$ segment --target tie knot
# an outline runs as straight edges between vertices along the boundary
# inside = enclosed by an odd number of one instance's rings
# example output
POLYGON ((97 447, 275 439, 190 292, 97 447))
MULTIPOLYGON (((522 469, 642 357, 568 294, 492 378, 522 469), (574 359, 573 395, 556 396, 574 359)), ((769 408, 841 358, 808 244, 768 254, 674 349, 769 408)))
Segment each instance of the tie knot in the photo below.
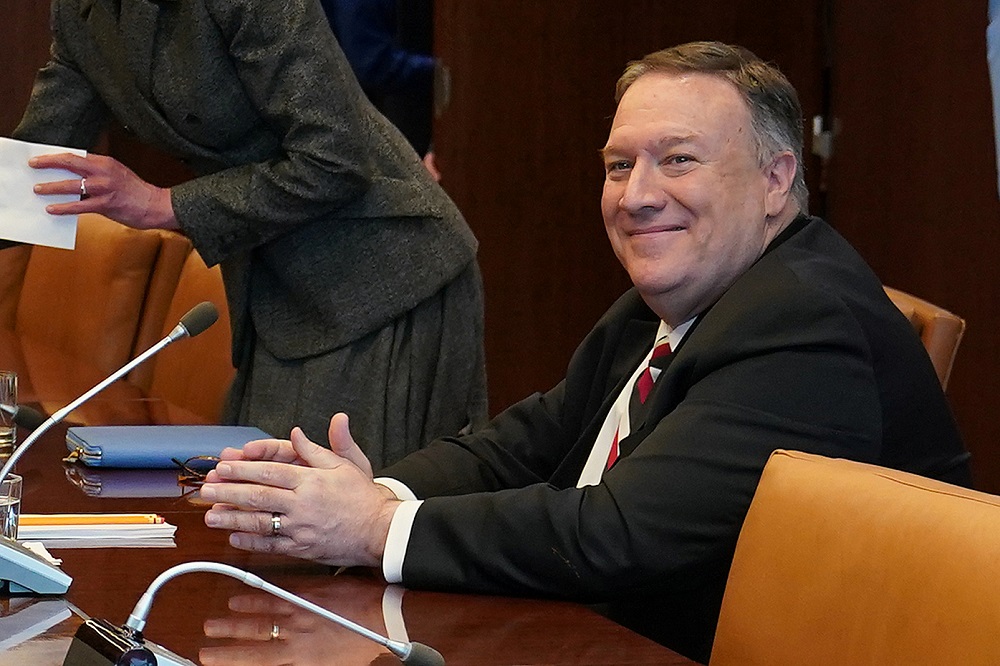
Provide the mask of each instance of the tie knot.
POLYGON ((650 367, 656 368, 662 370, 665 364, 665 359, 671 354, 672 350, 669 342, 665 341, 654 347, 649 363, 650 367))

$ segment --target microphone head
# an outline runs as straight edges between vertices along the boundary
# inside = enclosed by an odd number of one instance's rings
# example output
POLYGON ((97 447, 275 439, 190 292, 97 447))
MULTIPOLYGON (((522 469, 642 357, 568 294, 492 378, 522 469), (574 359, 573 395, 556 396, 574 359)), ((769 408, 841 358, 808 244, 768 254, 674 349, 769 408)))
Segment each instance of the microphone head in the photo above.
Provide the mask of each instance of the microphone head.
POLYGON ((187 332, 188 336, 193 337, 198 335, 215 323, 218 319, 219 314, 215 305, 209 301, 205 301, 195 306, 181 318, 180 323, 187 332))
POLYGON ((401 661, 406 664, 411 664, 415 666, 444 666, 445 662, 444 658, 437 650, 419 642, 410 642, 410 652, 405 658, 401 658, 401 661))
POLYGON ((34 430, 44 423, 47 418, 43 413, 27 405, 18 405, 15 410, 13 416, 13 420, 16 425, 23 427, 29 430, 34 430))

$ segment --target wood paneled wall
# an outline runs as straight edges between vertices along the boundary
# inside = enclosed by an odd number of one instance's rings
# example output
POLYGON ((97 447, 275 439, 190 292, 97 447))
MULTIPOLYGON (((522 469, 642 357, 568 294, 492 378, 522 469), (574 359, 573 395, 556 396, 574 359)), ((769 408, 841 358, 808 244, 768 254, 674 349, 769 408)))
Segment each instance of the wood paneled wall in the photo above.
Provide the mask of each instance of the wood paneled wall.
POLYGON ((1000 324, 1000 217, 992 115, 985 47, 986 2, 893 1, 880 3, 836 2, 834 14, 834 113, 840 123, 829 173, 829 216, 832 223, 862 252, 885 283, 915 293, 966 318, 968 327, 949 384, 949 397, 964 436, 972 452, 977 487, 1000 494, 1000 346, 998 342, 1000 324))
POLYGON ((3 46, 3 54, 0 58, 0 103, 0 136, 9 136, 18 123, 30 94, 31 84, 38 69, 47 59, 49 47, 49 32, 48 27, 49 5, 45 0, 0 0, 0 42, 3 46))

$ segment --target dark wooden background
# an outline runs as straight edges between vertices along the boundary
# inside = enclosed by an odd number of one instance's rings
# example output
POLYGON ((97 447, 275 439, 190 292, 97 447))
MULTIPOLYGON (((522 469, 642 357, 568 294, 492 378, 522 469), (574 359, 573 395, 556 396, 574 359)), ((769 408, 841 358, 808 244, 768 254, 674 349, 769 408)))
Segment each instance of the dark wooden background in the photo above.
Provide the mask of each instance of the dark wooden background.
MULTIPOLYGON (((915 293, 965 316, 969 324, 948 393, 973 457, 978 488, 1000 493, 1000 408, 1000 356, 993 343, 1000 325, 1000 270, 995 259, 1000 215, 985 48, 986 0, 945 3, 934 0, 887 0, 876 5, 842 0, 708 0, 698 3, 640 0, 623 3, 576 0, 436 0, 436 52, 452 67, 453 101, 436 123, 435 140, 444 185, 466 215, 481 242, 480 256, 486 288, 487 360, 493 412, 534 391, 545 390, 558 380, 575 345, 629 282, 607 243, 598 209, 602 176, 598 156, 613 115, 613 84, 627 61, 659 48, 696 38, 741 43, 782 68, 799 90, 807 118, 830 111, 838 129, 832 158, 825 164, 810 155, 806 163, 814 213, 823 214, 857 246, 886 283, 915 293)), ((46 0, 1 0, 0 43, 7 45, 0 81, 0 134, 9 134, 23 110, 34 71, 46 58, 48 42, 46 0)), ((141 173, 166 185, 183 173, 114 133, 108 149, 141 173)))

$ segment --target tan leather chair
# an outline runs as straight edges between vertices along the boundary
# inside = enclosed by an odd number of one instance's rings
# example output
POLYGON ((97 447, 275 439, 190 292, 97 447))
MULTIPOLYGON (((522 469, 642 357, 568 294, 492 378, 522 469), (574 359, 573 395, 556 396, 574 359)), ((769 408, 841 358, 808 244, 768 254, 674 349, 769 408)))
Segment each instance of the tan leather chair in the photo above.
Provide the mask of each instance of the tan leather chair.
POLYGON ((130 229, 98 215, 82 215, 78 226, 76 249, 71 251, 39 246, 32 248, 25 272, 14 322, 14 330, 21 337, 45 342, 53 347, 74 357, 85 358, 99 371, 109 374, 125 363, 130 357, 152 268, 160 246, 160 236, 130 229))
POLYGON ((231 362, 231 339, 230 324, 221 272, 217 265, 209 269, 196 251, 191 251, 187 256, 157 340, 167 335, 185 313, 200 302, 208 300, 214 303, 219 311, 219 321, 195 338, 182 340, 167 348, 148 362, 151 372, 146 385, 140 385, 150 397, 160 398, 166 403, 154 405, 150 418, 155 422, 182 423, 218 423, 229 387, 235 372, 231 362))
POLYGON ((25 273, 32 249, 31 245, 20 245, 3 249, 0 253, 0 330, 13 332, 25 273))
POLYGON ((768 462, 741 531, 727 584, 710 665, 715 666, 932 665, 951 664, 970 666, 1000 663, 1000 498, 877 466, 788 451, 776 451, 768 462))
MULTIPOLYGON (((152 268, 138 324, 131 356, 134 357, 146 351, 164 337, 164 327, 169 331, 178 321, 167 322, 168 312, 175 297, 181 274, 189 255, 193 250, 193 246, 189 239, 177 232, 158 230, 150 233, 156 233, 160 240, 159 252, 152 268)), ((149 389, 153 372, 153 362, 147 361, 131 371, 128 376, 128 381, 145 390, 149 389)))
MULTIPOLYGON (((57 409, 132 359, 143 320, 158 318, 161 325, 190 244, 185 238, 156 231, 135 231, 96 214, 80 215, 74 251, 38 246, 21 246, 0 251, 0 327, 16 345, 5 345, 0 352, 0 364, 19 372, 20 400, 39 402, 48 412, 57 409), (153 284, 169 283, 169 294, 157 301, 153 284)), ((118 386, 107 389, 104 396, 139 393, 118 386)), ((77 422, 91 422, 83 408, 70 417, 77 422)))
POLYGON ((931 303, 899 290, 889 287, 884 287, 886 293, 896 306, 913 325, 921 339, 930 357, 943 389, 947 388, 955 357, 965 329, 965 321, 956 315, 931 303))

